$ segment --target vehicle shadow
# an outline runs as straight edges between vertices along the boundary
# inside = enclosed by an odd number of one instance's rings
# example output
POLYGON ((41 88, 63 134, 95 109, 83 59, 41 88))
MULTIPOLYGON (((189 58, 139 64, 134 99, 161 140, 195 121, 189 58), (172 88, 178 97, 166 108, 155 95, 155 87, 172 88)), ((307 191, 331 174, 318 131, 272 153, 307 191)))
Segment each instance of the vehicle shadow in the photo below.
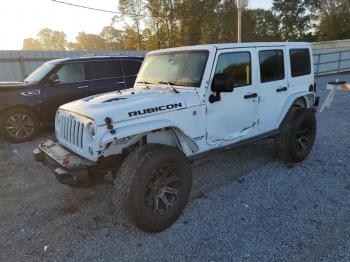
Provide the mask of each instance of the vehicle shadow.
POLYGON ((192 199, 203 197, 209 192, 229 183, 243 183, 250 172, 263 166, 270 161, 277 159, 277 155, 275 151, 274 144, 272 139, 269 139, 242 146, 219 153, 193 163, 193 180, 192 199))

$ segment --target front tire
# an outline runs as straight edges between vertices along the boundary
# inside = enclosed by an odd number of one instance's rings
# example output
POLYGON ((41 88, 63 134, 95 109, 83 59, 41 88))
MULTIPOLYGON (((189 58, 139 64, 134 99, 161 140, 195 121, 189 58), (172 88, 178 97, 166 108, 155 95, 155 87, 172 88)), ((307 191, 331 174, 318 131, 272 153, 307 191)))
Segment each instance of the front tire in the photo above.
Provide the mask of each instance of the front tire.
POLYGON ((310 152, 313 146, 315 139, 317 127, 315 115, 310 109, 304 108, 291 108, 289 112, 283 121, 280 127, 280 132, 275 139, 275 143, 277 147, 278 154, 282 160, 293 163, 297 163, 302 161, 306 159, 310 152))
POLYGON ((128 225, 132 224, 146 232, 159 232, 171 226, 181 215, 188 201, 192 185, 192 174, 190 164, 186 157, 178 149, 169 146, 154 144, 140 146, 136 149, 125 159, 116 176, 114 186, 113 207, 115 211, 118 221, 128 225))
POLYGON ((7 110, 1 114, 0 119, 0 132, 5 139, 13 143, 22 143, 33 139, 37 134, 40 128, 40 122, 36 115, 31 111, 25 108, 14 108, 7 110))

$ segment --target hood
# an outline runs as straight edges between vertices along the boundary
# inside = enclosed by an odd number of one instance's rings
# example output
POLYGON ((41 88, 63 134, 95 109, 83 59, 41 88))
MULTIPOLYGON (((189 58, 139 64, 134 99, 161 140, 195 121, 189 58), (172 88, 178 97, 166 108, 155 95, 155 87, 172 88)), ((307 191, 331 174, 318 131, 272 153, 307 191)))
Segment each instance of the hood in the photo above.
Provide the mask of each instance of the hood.
POLYGON ((11 90, 17 89, 21 89, 25 88, 29 86, 32 86, 32 84, 25 82, 18 82, 12 81, 14 82, 0 82, 0 91, 11 90))
POLYGON ((187 90, 182 89, 179 93, 163 88, 153 88, 150 90, 146 89, 142 90, 137 90, 131 89, 94 96, 89 97, 66 104, 60 107, 61 109, 73 112, 75 112, 93 119, 97 125, 104 125, 106 117, 112 118, 112 122, 119 122, 139 118, 146 117, 150 115, 160 114, 173 111, 184 109, 188 107, 198 106, 201 101, 197 92, 191 89, 187 90))

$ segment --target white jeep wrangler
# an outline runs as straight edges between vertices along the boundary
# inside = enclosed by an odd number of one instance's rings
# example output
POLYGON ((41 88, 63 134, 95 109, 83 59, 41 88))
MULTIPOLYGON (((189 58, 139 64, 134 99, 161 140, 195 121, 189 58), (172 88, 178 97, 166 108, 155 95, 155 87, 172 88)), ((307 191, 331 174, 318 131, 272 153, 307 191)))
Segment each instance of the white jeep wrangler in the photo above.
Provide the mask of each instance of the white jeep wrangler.
POLYGON ((319 103, 315 95, 316 88, 314 80, 311 46, 306 43, 253 43, 248 44, 225 44, 185 47, 156 51, 148 53, 140 71, 134 88, 90 97, 63 105, 57 112, 55 126, 57 141, 43 141, 34 152, 35 159, 43 162, 51 168, 60 182, 72 186, 91 186, 101 181, 106 172, 114 174, 114 197, 113 202, 116 215, 124 222, 130 222, 146 232, 158 232, 172 225, 180 216, 189 198, 192 182, 191 161, 219 150, 232 148, 242 144, 266 138, 274 138, 280 158, 289 162, 299 162, 305 159, 313 146, 316 132, 315 107, 319 103))

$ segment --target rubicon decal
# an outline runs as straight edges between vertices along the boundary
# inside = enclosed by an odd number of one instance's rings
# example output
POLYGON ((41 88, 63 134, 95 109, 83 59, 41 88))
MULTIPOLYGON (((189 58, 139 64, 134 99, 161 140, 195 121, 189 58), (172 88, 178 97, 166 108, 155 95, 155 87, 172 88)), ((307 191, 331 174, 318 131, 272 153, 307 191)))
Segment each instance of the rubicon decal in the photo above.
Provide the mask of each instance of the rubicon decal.
POLYGON ((182 103, 175 103, 177 104, 172 104, 161 106, 150 108, 145 109, 131 112, 128 113, 129 117, 133 117, 141 115, 149 114, 157 112, 169 110, 183 108, 182 103))

